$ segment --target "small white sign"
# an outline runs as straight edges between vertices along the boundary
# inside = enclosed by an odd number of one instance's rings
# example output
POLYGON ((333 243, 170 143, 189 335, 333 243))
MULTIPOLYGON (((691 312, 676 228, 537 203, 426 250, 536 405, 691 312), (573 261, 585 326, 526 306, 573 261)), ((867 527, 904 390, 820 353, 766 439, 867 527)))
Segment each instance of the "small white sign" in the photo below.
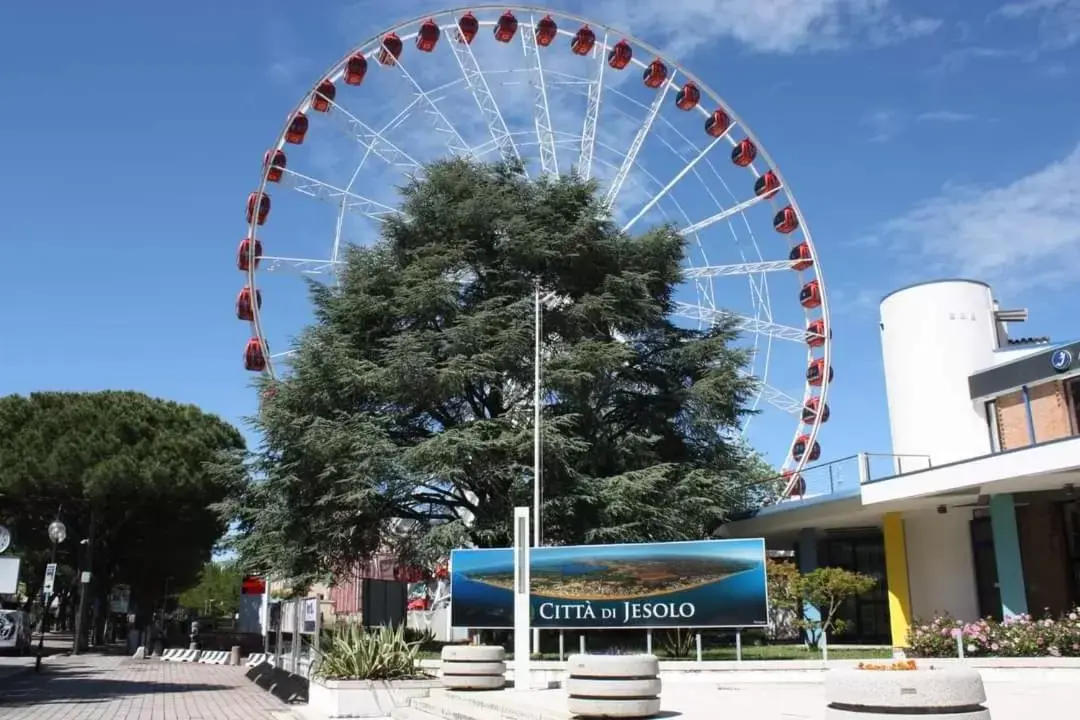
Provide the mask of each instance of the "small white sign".
POLYGON ((44 595, 48 596, 52 596, 57 569, 57 563, 49 563, 46 568, 44 580, 43 591, 44 595))
POLYGON ((11 534, 7 527, 0 525, 0 553, 5 552, 10 547, 11 541, 11 534))
POLYGON ((91 580, 91 571, 82 571, 80 581, 83 584, 89 584, 91 580))

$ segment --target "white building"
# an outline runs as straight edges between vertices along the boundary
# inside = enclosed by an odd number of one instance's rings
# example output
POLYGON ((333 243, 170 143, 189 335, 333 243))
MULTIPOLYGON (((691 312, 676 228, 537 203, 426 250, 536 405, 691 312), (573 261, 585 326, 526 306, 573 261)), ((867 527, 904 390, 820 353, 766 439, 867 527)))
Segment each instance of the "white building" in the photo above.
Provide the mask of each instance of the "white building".
POLYGON ((769 506, 724 525, 724 534, 731 537, 765 536, 771 549, 793 549, 804 572, 819 565, 841 566, 882 577, 878 588, 846 607, 850 640, 905 645, 910 621, 944 612, 961 619, 1066 610, 1080 602, 1080 495, 1075 492, 1080 476, 1080 342, 1053 344, 1047 338, 1009 339, 1006 325, 1027 319, 1026 310, 1000 310, 987 284, 970 280, 945 280, 909 286, 884 297, 879 307, 892 448, 890 455, 864 454, 805 470, 808 495, 769 506))

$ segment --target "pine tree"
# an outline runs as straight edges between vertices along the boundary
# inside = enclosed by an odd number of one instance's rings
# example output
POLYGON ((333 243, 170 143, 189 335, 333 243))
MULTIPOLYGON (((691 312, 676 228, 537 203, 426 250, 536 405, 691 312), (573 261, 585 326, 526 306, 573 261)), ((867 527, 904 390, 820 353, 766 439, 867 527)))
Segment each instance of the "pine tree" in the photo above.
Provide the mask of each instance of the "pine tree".
POLYGON ((312 285, 316 321, 298 339, 287 378, 274 383, 255 422, 265 442, 251 464, 257 478, 235 511, 241 520, 238 547, 249 565, 308 580, 393 544, 412 554, 436 556, 454 544, 507 545, 513 507, 531 503, 534 324, 534 292, 538 284, 547 301, 543 310, 543 526, 545 542, 563 544, 698 539, 709 535, 728 511, 741 505, 748 481, 761 479, 760 462, 735 437, 755 385, 746 372, 748 352, 733 345, 738 335, 731 325, 689 330, 672 321, 686 244, 673 227, 663 226, 633 237, 619 231, 604 208, 594 183, 568 177, 529 180, 512 162, 488 165, 457 159, 434 163, 402 189, 402 215, 385 220, 376 243, 348 249, 336 286, 312 285))

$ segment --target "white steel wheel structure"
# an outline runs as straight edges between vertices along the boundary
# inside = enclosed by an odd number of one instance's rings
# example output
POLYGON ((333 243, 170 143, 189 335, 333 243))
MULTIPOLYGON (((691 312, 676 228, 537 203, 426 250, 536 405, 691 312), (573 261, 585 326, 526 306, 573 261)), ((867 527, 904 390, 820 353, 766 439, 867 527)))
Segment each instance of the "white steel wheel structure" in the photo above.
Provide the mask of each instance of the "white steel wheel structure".
POLYGON ((782 450, 770 456, 788 479, 786 495, 806 493, 801 470, 820 456, 818 434, 829 415, 827 396, 831 379, 831 332, 825 284, 807 222, 775 162, 747 125, 707 84, 653 47, 603 23, 538 7, 485 5, 433 12, 383 30, 347 53, 314 81, 264 156, 260 181, 247 200, 248 231, 237 252, 237 266, 247 277, 236 303, 237 316, 252 326, 243 361, 247 370, 278 376, 292 334, 304 323, 287 309, 306 306, 305 285, 295 275, 315 275, 332 284, 345 247, 376 238, 380 219, 399 212, 397 188, 433 159, 456 155, 488 161, 508 156, 522 160, 529 176, 572 172, 596 180, 615 220, 624 231, 638 232, 660 223, 674 223, 687 239, 686 281, 677 295, 678 316, 701 327, 727 317, 734 320, 755 352, 751 372, 761 381, 753 405, 758 411, 743 429, 756 447, 782 450))

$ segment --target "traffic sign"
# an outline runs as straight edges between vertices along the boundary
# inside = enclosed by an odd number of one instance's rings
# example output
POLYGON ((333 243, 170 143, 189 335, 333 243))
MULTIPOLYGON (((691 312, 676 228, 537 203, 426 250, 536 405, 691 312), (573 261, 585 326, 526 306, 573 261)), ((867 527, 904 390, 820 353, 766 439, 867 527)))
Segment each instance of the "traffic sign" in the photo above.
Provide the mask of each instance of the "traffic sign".
POLYGON ((11 541, 11 535, 9 529, 0 524, 0 553, 5 552, 10 547, 11 541))

